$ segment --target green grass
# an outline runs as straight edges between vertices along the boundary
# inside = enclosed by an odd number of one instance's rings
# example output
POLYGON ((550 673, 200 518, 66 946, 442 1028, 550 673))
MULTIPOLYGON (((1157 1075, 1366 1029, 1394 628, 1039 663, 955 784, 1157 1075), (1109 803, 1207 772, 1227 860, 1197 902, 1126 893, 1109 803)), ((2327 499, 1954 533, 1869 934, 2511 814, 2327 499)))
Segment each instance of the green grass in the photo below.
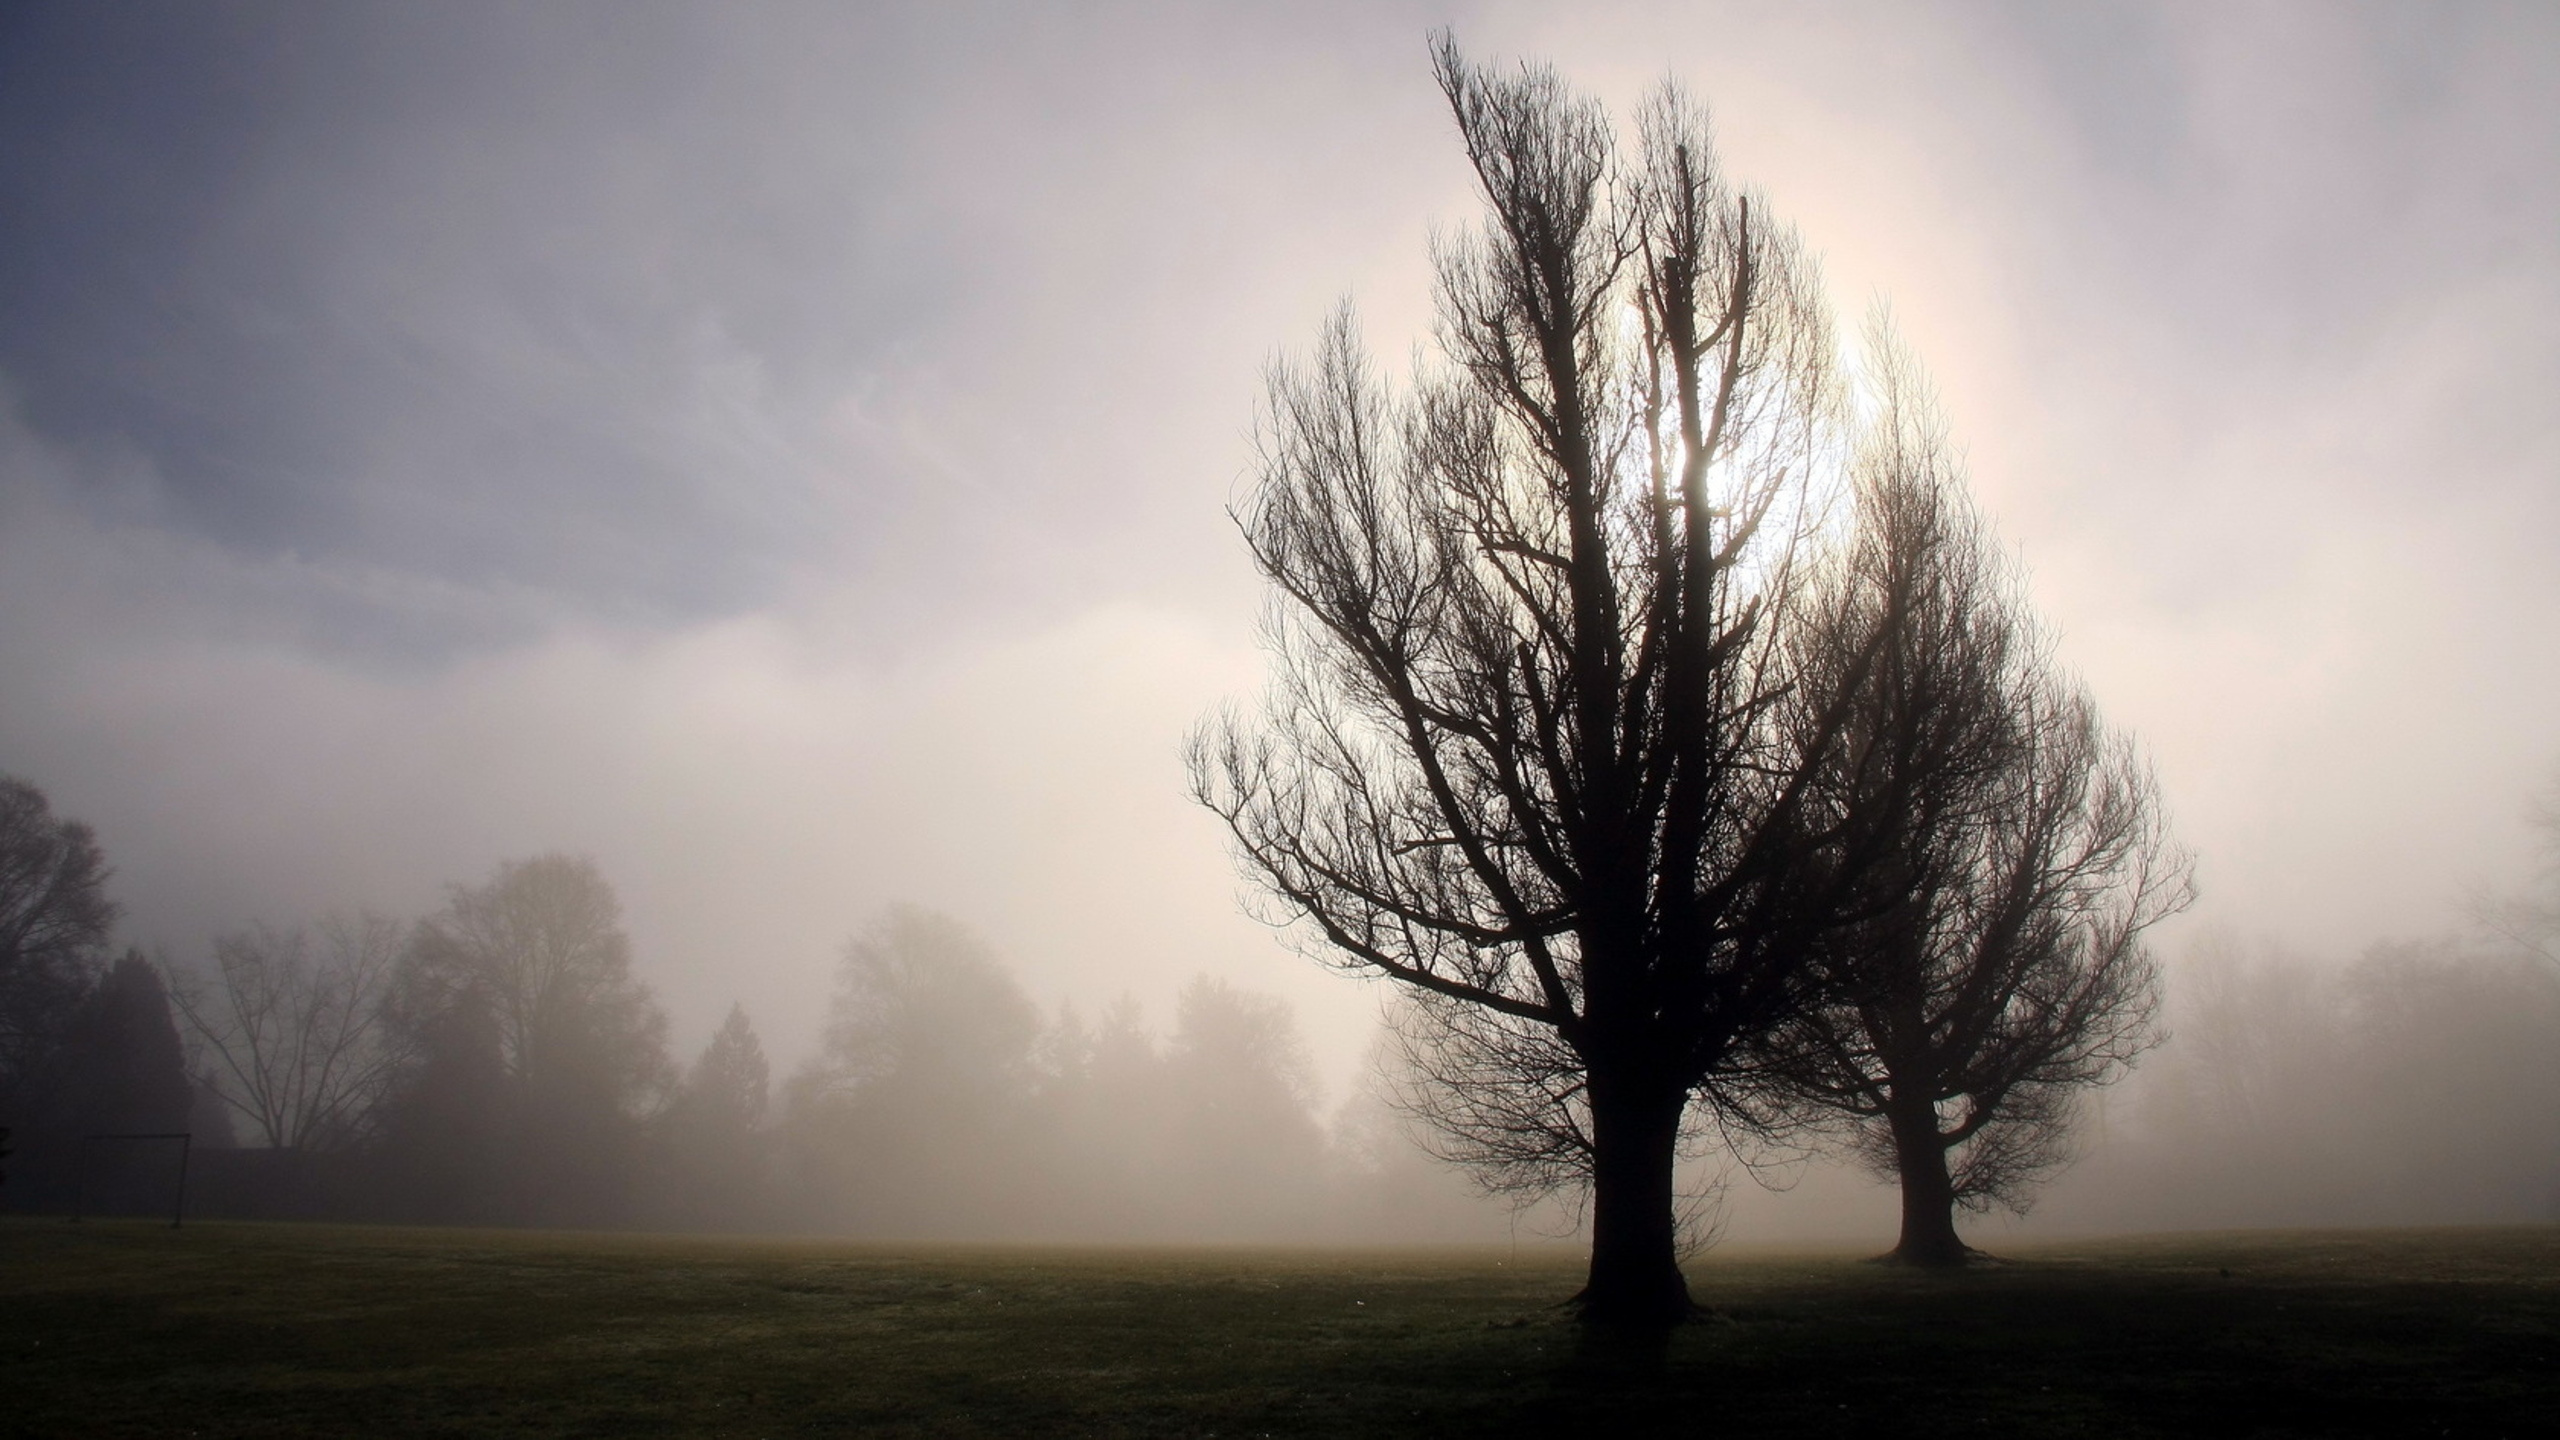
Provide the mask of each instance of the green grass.
POLYGON ((0 1220, 0 1432, 49 1436, 499 1436, 1644 1434, 1823 1435, 2560 1434, 2560 1228, 2184 1236, 2017 1250, 2011 1263, 1951 1277, 1920 1276, 1841 1255, 1719 1253, 1692 1266, 1693 1287, 1719 1314, 1648 1354, 1592 1341, 1555 1307, 1577 1282, 1576 1259, 1558 1252, 1036 1250, 237 1224, 190 1225, 0 1220))

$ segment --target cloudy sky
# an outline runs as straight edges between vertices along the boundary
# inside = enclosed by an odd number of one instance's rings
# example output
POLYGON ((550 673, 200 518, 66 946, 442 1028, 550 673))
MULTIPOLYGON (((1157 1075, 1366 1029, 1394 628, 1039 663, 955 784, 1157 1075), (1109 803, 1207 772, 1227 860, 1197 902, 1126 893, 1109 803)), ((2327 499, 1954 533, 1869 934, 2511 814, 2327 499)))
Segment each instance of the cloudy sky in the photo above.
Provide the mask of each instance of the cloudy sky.
POLYGON ((786 1063, 806 1049, 840 943, 893 900, 943 907, 989 934, 1043 999, 1167 998, 1202 969, 1298 1002, 1330 1073, 1348 1077, 1376 1002, 1247 922, 1214 823, 1182 800, 1179 742, 1205 711, 1257 684, 1257 591, 1223 510, 1244 483, 1259 375, 1348 293, 1390 358, 1425 336, 1428 235, 1471 216, 1466 174, 1425 67, 1424 34, 1444 22, 1476 53, 1547 58, 1619 108, 1668 73, 1711 103, 1729 166, 1806 233, 1848 318, 1884 298, 1938 379, 1976 478, 2075 667, 2153 754, 2208 897, 2192 918, 2334 953, 2446 925, 2468 888, 2522 871, 2522 800, 2560 758, 2560 19, 2549 4, 1344 4, 1284 5, 13 5, 0 15, 0 759, 101 831, 133 939, 187 960, 219 929, 362 904, 413 915, 511 855, 589 852, 623 890, 640 959, 690 1048, 740 998, 786 1063))

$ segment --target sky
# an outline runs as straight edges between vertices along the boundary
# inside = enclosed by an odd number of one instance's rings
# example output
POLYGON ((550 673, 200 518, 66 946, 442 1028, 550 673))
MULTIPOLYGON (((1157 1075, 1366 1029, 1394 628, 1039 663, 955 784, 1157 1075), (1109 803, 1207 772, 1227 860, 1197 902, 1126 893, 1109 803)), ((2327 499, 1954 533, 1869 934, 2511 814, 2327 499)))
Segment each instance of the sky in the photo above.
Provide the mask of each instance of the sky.
POLYGON ((2525 800, 2560 758, 2560 14, 2548 4, 1346 4, 10 5, 0 15, 0 759, 99 830, 130 940, 186 964, 224 930, 359 906, 418 916, 511 856, 592 854, 623 894, 637 959, 689 1053, 738 1000, 786 1067, 811 1049, 842 944, 893 902, 945 909, 987 935, 1044 1003, 1136 997, 1163 1023, 1181 982, 1204 971, 1296 1003, 1337 1097, 1359 1072, 1380 995, 1298 956, 1249 916, 1215 821, 1183 797, 1183 737, 1260 682, 1259 592, 1226 509, 1246 492, 1260 378, 1347 296, 1390 361, 1427 339, 1429 237, 1474 218, 1466 170, 1426 64, 1435 25, 1483 57, 1548 59, 1619 112, 1667 75, 1709 103, 1728 168, 1803 232, 1848 323, 1882 302, 1934 376, 1975 482, 2070 664, 2153 759, 2204 897, 2161 941, 2221 928, 2332 956, 2452 925, 2467 894, 2523 874, 2525 800))

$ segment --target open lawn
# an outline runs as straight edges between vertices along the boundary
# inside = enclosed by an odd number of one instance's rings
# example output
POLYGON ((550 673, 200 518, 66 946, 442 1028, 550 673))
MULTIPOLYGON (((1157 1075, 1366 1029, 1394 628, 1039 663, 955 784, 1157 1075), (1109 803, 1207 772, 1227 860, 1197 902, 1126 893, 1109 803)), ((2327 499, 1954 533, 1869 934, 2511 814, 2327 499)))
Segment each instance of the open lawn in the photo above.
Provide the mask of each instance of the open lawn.
POLYGON ((2560 1228, 2176 1236, 2027 1249, 1984 1271, 1931 1278, 1835 1255, 1719 1253, 1692 1266, 1693 1288, 1719 1313, 1651 1353, 1594 1341, 1555 1308, 1578 1278, 1568 1252, 1268 1251, 976 1248, 245 1224, 19 1220, 0 1221, 0 1432, 43 1436, 312 1435, 1287 1435, 1641 1433, 1816 1435, 2560 1435, 2560 1228))

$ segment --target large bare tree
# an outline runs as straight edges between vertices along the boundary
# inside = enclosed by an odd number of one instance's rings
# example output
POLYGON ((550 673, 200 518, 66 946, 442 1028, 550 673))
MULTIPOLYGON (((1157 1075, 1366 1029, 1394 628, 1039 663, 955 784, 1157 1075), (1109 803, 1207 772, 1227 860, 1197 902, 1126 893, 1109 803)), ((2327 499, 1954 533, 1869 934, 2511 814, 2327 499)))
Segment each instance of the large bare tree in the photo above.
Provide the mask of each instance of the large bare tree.
POLYGON ((1863 432, 1855 471, 1857 526, 1828 581, 1836 596, 1800 634, 1808 683, 1852 697, 1826 801, 1854 807, 1866 791, 1889 793, 1904 810, 1890 854, 1870 875, 1867 917, 1830 936, 1822 1002, 1802 1008, 1764 1047, 1773 1069, 1794 1092, 1845 1118, 1859 1152, 1902 1187, 1899 1259, 1935 1267, 1965 1262, 1953 1211, 2000 1203, 2023 1210, 2035 1181, 2063 1160, 2073 1104, 2083 1088, 2111 1079, 2153 1040, 2158 978, 2142 935, 2192 899, 2187 858, 2167 837, 2152 781, 2128 742, 2103 728, 2089 699, 2054 666, 2015 578, 1972 505, 1916 366, 1880 324, 1868 351, 1875 413, 1863 432))
POLYGON ((1438 247, 1439 363, 1396 397, 1373 376, 1345 312, 1325 333, 1311 362, 1271 376, 1257 487, 1240 517, 1254 560, 1279 594, 1271 630, 1276 672, 1265 711, 1205 731, 1194 750, 1194 792, 1228 822, 1246 869, 1324 958, 1412 986, 1443 1020, 1444 1052, 1529 1082, 1443 1093, 1530 1174, 1570 1169, 1590 1184, 1591 1264, 1581 1303, 1591 1319, 1655 1323, 1690 1309, 1677 1255, 1674 1170, 1691 1098, 1801 1003, 1823 938, 1865 903, 1864 871, 1889 845, 1898 805, 1873 787, 1833 803, 1846 686, 1818 692, 1792 682, 1826 476, 1840 447, 1833 337, 1813 267, 1793 235, 1720 174, 1700 111, 1668 87, 1639 113, 1633 153, 1622 154, 1607 116, 1542 66, 1497 73, 1471 64, 1441 35, 1434 65, 1488 208, 1483 227, 1438 247))
POLYGON ((259 926, 216 939, 210 986, 172 985, 171 1000, 215 1060, 217 1085, 225 1101, 248 1121, 263 1144, 281 1150, 345 1149, 367 1136, 378 1103, 407 1057, 403 1034, 385 1016, 410 928, 377 914, 325 917, 315 938, 308 929, 259 926))

